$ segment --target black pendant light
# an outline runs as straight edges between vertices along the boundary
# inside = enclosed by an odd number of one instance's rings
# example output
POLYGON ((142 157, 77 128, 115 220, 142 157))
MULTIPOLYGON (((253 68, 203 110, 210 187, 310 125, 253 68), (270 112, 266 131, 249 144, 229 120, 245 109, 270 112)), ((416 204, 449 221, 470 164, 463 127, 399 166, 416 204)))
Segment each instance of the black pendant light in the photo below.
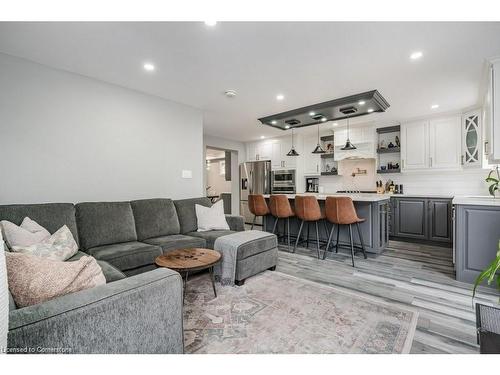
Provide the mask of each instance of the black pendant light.
POLYGON ((299 153, 295 150, 294 145, 294 130, 292 127, 292 145, 290 150, 287 154, 287 156, 293 156, 291 157, 298 156, 299 156, 299 153))
POLYGON ((347 118, 347 138, 345 146, 340 149, 343 150, 353 150, 357 148, 351 143, 351 142, 349 138, 349 118, 347 118))
POLYGON ((318 141, 316 148, 311 152, 314 154, 324 154, 325 152, 325 150, 321 147, 320 142, 319 127, 319 123, 317 126, 318 136, 318 138, 317 143, 318 141))

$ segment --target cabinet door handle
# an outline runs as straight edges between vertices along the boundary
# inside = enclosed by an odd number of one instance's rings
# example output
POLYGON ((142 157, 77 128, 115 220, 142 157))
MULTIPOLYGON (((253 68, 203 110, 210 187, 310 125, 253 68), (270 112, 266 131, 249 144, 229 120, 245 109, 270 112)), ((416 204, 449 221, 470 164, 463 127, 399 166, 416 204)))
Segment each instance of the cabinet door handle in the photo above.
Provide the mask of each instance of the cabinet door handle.
POLYGON ((490 142, 486 141, 484 143, 484 153, 485 155, 489 155, 489 151, 488 147, 489 143, 490 142))
POLYGON ((461 155, 461 164, 464 165, 464 155, 461 155))
POLYGON ((406 160, 402 159, 402 169, 406 168, 405 167, 405 161, 406 160))
POLYGON ((430 166, 431 168, 433 163, 432 162, 432 157, 430 157, 430 166))

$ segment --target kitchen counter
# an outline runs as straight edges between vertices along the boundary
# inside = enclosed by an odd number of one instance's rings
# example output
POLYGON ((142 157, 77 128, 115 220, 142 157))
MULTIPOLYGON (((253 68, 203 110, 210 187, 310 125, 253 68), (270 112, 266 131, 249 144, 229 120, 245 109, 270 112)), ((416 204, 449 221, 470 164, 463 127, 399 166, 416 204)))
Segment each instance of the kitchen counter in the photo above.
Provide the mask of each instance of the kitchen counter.
MULTIPOLYGON (((316 196, 319 202, 321 210, 324 211, 325 201, 327 196, 346 196, 352 199, 356 210, 359 217, 365 219, 360 225, 366 251, 372 253, 380 253, 384 251, 387 246, 389 237, 388 218, 390 194, 374 194, 370 193, 350 194, 339 193, 329 194, 305 193, 307 194, 286 194, 292 207, 294 206, 294 200, 296 195, 311 195, 316 196)), ((264 217, 263 227, 265 231, 272 232, 275 223, 275 219, 271 214, 264 217)), ((290 233, 293 237, 297 237, 300 223, 296 216, 290 219, 290 233)), ((322 241, 326 242, 331 228, 331 224, 327 224, 328 230, 322 223, 318 227, 319 236, 322 241)), ((346 227, 341 229, 339 242, 346 246, 350 243, 348 231, 346 227)), ((315 230, 311 230, 310 245, 314 250, 315 242, 315 230)), ((353 238, 355 245, 360 245, 360 240, 356 230, 354 229, 353 238)), ((282 234, 283 230, 284 220, 281 220, 276 230, 282 234)), ((269 199, 270 195, 264 195, 265 199, 269 199)), ((302 236, 307 235, 303 231, 302 236)), ((308 225, 314 226, 314 223, 308 225)))
POLYGON ((490 196, 454 196, 452 203, 455 205, 468 205, 489 206, 500 206, 500 198, 494 198, 490 196))
MULTIPOLYGON (((387 194, 363 193, 356 194, 352 193, 303 193, 301 194, 284 194, 290 199, 295 199, 295 195, 303 195, 301 196, 308 195, 315 196, 318 200, 322 201, 326 200, 326 196, 341 197, 350 197, 353 201, 358 202, 378 202, 388 200, 390 199, 391 195, 387 194)), ((264 195, 264 198, 269 198, 271 195, 264 195)))

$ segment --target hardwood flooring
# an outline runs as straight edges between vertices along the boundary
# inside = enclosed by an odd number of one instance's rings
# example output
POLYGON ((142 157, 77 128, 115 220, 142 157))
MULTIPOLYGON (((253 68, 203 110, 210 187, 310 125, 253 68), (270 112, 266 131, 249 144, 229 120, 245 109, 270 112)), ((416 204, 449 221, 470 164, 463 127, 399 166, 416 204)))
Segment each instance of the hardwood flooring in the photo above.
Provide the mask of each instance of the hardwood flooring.
MULTIPOLYGON (((296 253, 289 253, 286 246, 280 245, 278 271, 313 281, 342 288, 364 294, 379 297, 390 303, 396 303, 411 306, 419 311, 418 325, 410 353, 479 353, 476 341, 475 316, 471 298, 471 285, 455 281, 452 259, 452 249, 412 243, 390 241, 389 246, 385 252, 379 255, 369 254, 365 261, 359 253, 355 259, 355 269, 351 265, 350 255, 346 249, 340 249, 338 254, 330 254, 325 261, 317 259, 315 244, 310 244, 310 249, 298 248, 296 253)), ((493 289, 482 288, 477 301, 488 303, 497 303, 498 296, 493 289)))

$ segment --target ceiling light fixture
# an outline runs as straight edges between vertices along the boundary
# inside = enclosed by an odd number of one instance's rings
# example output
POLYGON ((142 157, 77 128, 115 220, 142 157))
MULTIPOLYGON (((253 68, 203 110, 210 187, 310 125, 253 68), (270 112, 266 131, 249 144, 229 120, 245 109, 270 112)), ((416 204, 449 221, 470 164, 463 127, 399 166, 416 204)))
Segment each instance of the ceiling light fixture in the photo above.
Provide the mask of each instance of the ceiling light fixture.
POLYGON ((272 124, 274 125, 278 123, 277 122, 276 120, 272 120, 271 123, 272 124))
POLYGON ((294 145, 294 130, 292 127, 292 143, 290 151, 287 154, 287 156, 293 156, 291 157, 299 156, 299 153, 295 150, 294 145))
POLYGON ((433 104, 432 106, 431 104, 431 109, 435 109, 439 108, 439 105, 437 104, 433 104))
POLYGON ((205 25, 208 26, 212 27, 216 25, 217 23, 217 21, 211 20, 207 21, 204 21, 205 25))
POLYGON ((290 125, 286 125, 285 128, 285 129, 289 129, 290 127, 290 125))
POLYGON ((412 60, 416 60, 420 59, 423 55, 423 52, 419 51, 414 51, 416 52, 411 53, 410 58, 412 60))
POLYGON ((261 135, 260 137, 261 139, 265 139, 265 136, 261 135))
POLYGON ((332 125, 333 127, 337 127, 338 125, 337 121, 336 123, 335 121, 332 125))
POLYGON ((321 120, 321 122, 326 122, 327 120, 324 116, 321 120))
POLYGON ((316 113, 314 111, 310 111, 312 112, 309 112, 309 116, 314 116, 316 113))
POLYGON ((323 148, 321 147, 320 142, 320 134, 319 123, 317 126, 317 145, 313 151, 311 152, 314 154, 324 154, 325 152, 323 148))
POLYGON ((155 66, 153 64, 149 63, 144 63, 143 68, 147 71, 153 71, 155 70, 155 66))
POLYGON ((362 100, 358 102, 358 105, 362 105, 361 106, 365 104, 366 102, 363 100, 362 100))
POLYGON ((347 118, 347 138, 345 146, 340 149, 343 150, 353 150, 357 148, 351 143, 351 142, 349 138, 349 118, 347 118))
POLYGON ((237 94, 235 90, 233 90, 229 89, 231 90, 227 90, 223 93, 227 96, 225 97, 232 98, 236 96, 236 94, 237 94))
POLYGON ((278 94, 276 97, 277 100, 280 101, 284 100, 284 95, 282 94, 278 94))
POLYGON ((368 107, 367 112, 370 113, 374 112, 374 109, 373 108, 369 108, 368 107))

